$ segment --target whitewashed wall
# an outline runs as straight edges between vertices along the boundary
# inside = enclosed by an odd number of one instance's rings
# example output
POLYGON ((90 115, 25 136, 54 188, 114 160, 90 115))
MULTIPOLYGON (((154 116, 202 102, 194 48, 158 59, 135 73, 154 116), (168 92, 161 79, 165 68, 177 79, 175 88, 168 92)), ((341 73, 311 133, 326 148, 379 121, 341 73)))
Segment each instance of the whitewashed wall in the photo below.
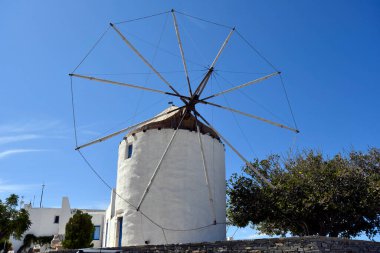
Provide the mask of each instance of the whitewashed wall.
POLYGON ((116 242, 115 241, 115 229, 114 225, 115 223, 113 217, 114 219, 115 213, 115 195, 116 197, 115 190, 111 191, 111 199, 110 204, 107 209, 105 215, 104 227, 103 232, 103 247, 113 247, 117 246, 116 242))
POLYGON ((217 222, 224 224, 213 225, 203 229, 188 231, 173 231, 177 230, 187 230, 213 224, 213 219, 210 207, 201 154, 200 146, 197 133, 186 130, 179 130, 146 198, 141 207, 142 212, 147 215, 152 221, 143 216, 135 208, 128 204, 125 200, 137 206, 148 183, 174 131, 173 129, 153 129, 145 132, 139 132, 122 142, 119 147, 119 156, 117 182, 116 191, 124 198, 116 197, 115 205, 116 215, 123 216, 123 230, 122 245, 141 245, 147 241, 151 244, 180 243, 225 240, 225 225, 226 209, 225 194, 226 190, 225 177, 225 157, 224 146, 217 140, 207 135, 201 135, 203 143, 211 188, 215 206, 217 222), (127 143, 133 143, 133 156, 126 160, 126 153, 127 143), (152 223, 153 221, 168 229, 163 231, 160 227, 152 223))
POLYGON ((93 243, 95 248, 102 247, 103 245, 102 243, 103 239, 104 221, 105 213, 104 211, 94 210, 81 210, 86 213, 87 213, 93 217, 91 219, 94 226, 100 226, 100 229, 99 240, 93 240, 92 243, 93 243))
MULTIPOLYGON (((64 235, 66 225, 69 220, 73 215, 72 209, 70 208, 69 199, 66 197, 62 197, 62 204, 60 208, 33 208, 29 205, 25 205, 25 208, 28 210, 30 219, 32 224, 28 230, 23 235, 32 234, 36 236, 41 236, 64 235), (55 216, 59 216, 59 223, 54 223, 55 216)), ((91 215, 93 224, 101 227, 100 240, 94 240, 93 242, 95 247, 102 247, 102 228, 103 230, 105 212, 100 210, 82 210, 82 211, 91 215)), ((12 242, 14 250, 17 251, 22 244, 23 239, 17 240, 13 238, 12 242)))

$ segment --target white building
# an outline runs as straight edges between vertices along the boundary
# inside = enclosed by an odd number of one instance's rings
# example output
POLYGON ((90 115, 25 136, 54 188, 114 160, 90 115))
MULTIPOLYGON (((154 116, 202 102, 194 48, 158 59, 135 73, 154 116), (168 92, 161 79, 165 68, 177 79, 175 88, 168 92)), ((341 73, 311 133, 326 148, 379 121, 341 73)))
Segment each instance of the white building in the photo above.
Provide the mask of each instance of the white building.
MULTIPOLYGON (((30 217, 32 223, 30 227, 23 235, 32 234, 36 236, 48 236, 59 235, 64 237, 65 231, 65 227, 67 223, 77 210, 81 210, 82 212, 90 214, 92 217, 92 222, 95 226, 94 239, 92 242, 94 245, 94 247, 102 247, 102 240, 105 211, 103 210, 75 209, 71 209, 70 206, 69 199, 66 197, 62 197, 62 204, 60 208, 35 208, 30 205, 25 205, 24 209, 28 210, 30 217)), ((18 240, 12 239, 13 249, 14 247, 15 252, 23 245, 22 239, 18 240)))
POLYGON ((226 228, 225 224, 226 212, 225 153, 224 146, 216 133, 201 122, 198 135, 195 117, 189 115, 185 117, 174 138, 175 129, 182 118, 183 109, 172 112, 176 107, 172 106, 146 123, 140 125, 124 137, 119 146, 118 165, 116 189, 111 193, 111 202, 106 212, 103 234, 103 247, 110 247, 149 244, 183 243, 225 240, 226 228), (171 141, 170 148, 166 148, 171 141), (163 158, 166 149, 168 151, 163 158))

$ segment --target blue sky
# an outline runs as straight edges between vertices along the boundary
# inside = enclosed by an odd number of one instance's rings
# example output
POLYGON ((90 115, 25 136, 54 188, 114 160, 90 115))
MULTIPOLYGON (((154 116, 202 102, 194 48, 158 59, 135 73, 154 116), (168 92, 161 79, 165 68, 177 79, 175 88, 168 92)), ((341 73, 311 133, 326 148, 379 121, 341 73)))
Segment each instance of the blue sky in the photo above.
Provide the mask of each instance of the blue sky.
MULTIPOLYGON (((370 146, 380 147, 379 127, 380 89, 378 80, 380 52, 380 4, 375 1, 156 1, 0 1, 0 65, 1 81, 0 104, 0 199, 14 192, 24 197, 25 202, 34 201, 38 206, 42 182, 46 185, 43 206, 60 206, 61 196, 69 196, 72 207, 95 208, 106 208, 110 193, 89 170, 74 149, 75 144, 72 123, 69 73, 74 69, 98 38, 108 27, 108 23, 127 20, 173 9, 235 27, 281 71, 300 131, 298 135, 257 121, 203 106, 201 110, 212 123, 248 158, 263 157, 271 153, 286 154, 290 149, 317 148, 329 155, 352 148, 363 150, 370 146)), ((78 138, 81 143, 153 116, 165 108, 170 100, 179 105, 178 99, 74 79, 75 100, 78 123, 78 138)), ((171 16, 162 15, 151 19, 120 25, 121 29, 141 52, 182 92, 187 91, 172 24, 171 16)), ((114 31, 108 31, 101 43, 75 73, 90 74, 165 90, 165 85, 157 79, 125 45, 114 31)), ((211 94, 274 71, 234 34, 216 68, 218 74, 210 83, 204 94, 211 94)), ((213 100, 221 104, 291 125, 292 121, 279 78, 274 78, 243 90, 244 94, 237 92, 213 100)), ((190 71, 190 77, 195 87, 229 30, 178 15, 180 27, 190 71)), ((84 153, 107 182, 114 186, 116 174, 116 151, 120 136, 109 141, 86 149, 84 153)), ((240 170, 242 162, 227 149, 227 176, 240 170)), ((256 238, 255 231, 243 229, 236 233, 236 238, 256 238)))

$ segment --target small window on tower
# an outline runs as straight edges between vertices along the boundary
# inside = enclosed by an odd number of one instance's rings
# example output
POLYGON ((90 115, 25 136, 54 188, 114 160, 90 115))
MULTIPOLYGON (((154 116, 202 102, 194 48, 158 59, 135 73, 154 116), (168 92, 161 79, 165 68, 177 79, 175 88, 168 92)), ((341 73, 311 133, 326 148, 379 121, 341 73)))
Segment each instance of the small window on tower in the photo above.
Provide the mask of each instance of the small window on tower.
POLYGON ((58 224, 59 222, 59 216, 55 216, 54 221, 54 223, 58 224))
POLYGON ((126 154, 127 152, 127 159, 131 158, 133 151, 133 145, 132 144, 128 144, 127 150, 126 154))

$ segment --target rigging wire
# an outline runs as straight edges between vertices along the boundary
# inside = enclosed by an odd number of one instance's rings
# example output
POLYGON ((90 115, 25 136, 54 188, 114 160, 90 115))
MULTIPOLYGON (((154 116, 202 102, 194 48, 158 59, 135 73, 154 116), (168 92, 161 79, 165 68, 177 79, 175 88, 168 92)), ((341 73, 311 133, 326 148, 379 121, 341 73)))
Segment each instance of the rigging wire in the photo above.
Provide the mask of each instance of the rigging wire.
POLYGON ((297 144, 297 136, 298 138, 297 134, 294 134, 294 135, 291 148, 290 152, 293 153, 294 153, 294 150, 297 144))
POLYGON ((146 16, 138 18, 127 20, 113 23, 115 24, 115 25, 127 23, 140 20, 146 19, 154 17, 165 14, 170 13, 170 11, 165 11, 167 12, 163 12, 159 13, 146 16))
POLYGON ((86 59, 92 52, 97 46, 104 37, 109 30, 110 28, 108 25, 108 28, 103 32, 99 38, 95 43, 84 57, 71 73, 74 73, 86 59))
MULTIPOLYGON (((207 62, 208 61, 205 56, 200 49, 194 39, 191 35, 189 31, 187 29, 184 23, 184 21, 181 25, 181 27, 187 36, 187 37, 191 39, 190 40, 194 47, 196 51, 198 51, 200 56, 203 58, 204 62, 207 62)), ((206 66, 201 66, 205 69, 208 70, 208 67, 206 66)))
POLYGON ((140 219, 141 233, 142 241, 145 241, 144 229, 143 224, 143 217, 141 213, 140 214, 140 219))
MULTIPOLYGON (((159 47, 165 30, 167 25, 167 22, 169 14, 166 14, 166 18, 160 34, 159 39, 152 58, 152 64, 154 64, 157 55, 158 47, 159 47)), ((141 103, 141 101, 144 95, 144 92, 142 91, 141 90, 136 104, 135 111, 132 117, 133 120, 136 117, 138 109, 141 103)), ((152 72, 150 69, 149 75, 147 75, 145 81, 145 85, 143 86, 146 86, 151 76, 152 72)))
POLYGON ((71 75, 70 77, 70 83, 71 99, 72 110, 73 124, 74 130, 75 144, 76 148, 78 146, 77 129, 76 123, 75 110, 74 98, 73 85, 73 80, 71 75))
POLYGON ((235 231, 232 235, 231 237, 233 238, 237 231, 238 231, 239 227, 237 227, 235 231))
POLYGON ((210 208, 212 217, 214 222, 216 223, 217 219, 216 216, 214 200, 214 194, 215 192, 211 190, 209 178, 209 171, 207 167, 207 162, 204 153, 204 149, 201 134, 199 124, 199 122, 196 115, 194 115, 195 117, 195 124, 197 128, 197 133, 199 141, 201 154, 202 161, 203 165, 205 180, 208 189, 208 193, 210 208))
POLYGON ((249 74, 256 75, 254 74, 261 75, 267 75, 272 73, 268 72, 250 72, 238 71, 224 70, 218 68, 218 69, 214 71, 216 72, 223 72, 227 73, 242 74, 249 74))
POLYGON ((89 161, 83 154, 80 150, 77 150, 80 155, 91 170, 102 183, 108 188, 112 191, 114 191, 116 195, 126 202, 126 203, 135 208, 136 208, 133 204, 125 199, 113 189, 97 171, 91 164, 89 161))
POLYGON ((260 57, 270 66, 275 70, 275 71, 280 72, 266 57, 264 57, 262 53, 254 47, 252 43, 250 43, 237 29, 236 32, 241 39, 258 55, 260 57))
MULTIPOLYGON (((125 31, 125 33, 148 45, 152 47, 153 47, 157 46, 135 34, 128 31, 125 31)), ((164 48, 159 47, 158 50, 159 50, 168 54, 174 56, 178 58, 181 58, 181 56, 175 53, 171 52, 171 51, 164 48)), ((203 65, 191 60, 190 58, 190 61, 187 57, 187 62, 189 62, 199 66, 200 67, 204 67, 204 65, 203 65)))
MULTIPOLYGON (((248 145, 248 146, 250 149, 250 150, 254 156, 257 156, 251 144, 248 140, 248 139, 239 122, 236 117, 235 113, 231 112, 231 114, 232 114, 236 124, 238 127, 244 139, 248 145)), ((227 106, 230 107, 231 107, 229 102, 224 93, 223 96, 223 97, 226 102, 227 106)), ((220 92, 222 90, 216 77, 215 75, 215 77, 216 83, 219 88, 220 92)))
MULTIPOLYGON (((262 53, 254 47, 252 43, 251 43, 238 31, 236 31, 236 32, 241 39, 260 57, 270 66, 275 70, 275 71, 280 72, 277 67, 276 67, 265 57, 264 57, 262 53)), ((298 129, 293 111, 290 102, 285 86, 281 73, 280 75, 281 85, 282 85, 286 98, 288 105, 292 118, 295 128, 298 129)))
MULTIPOLYGON (((113 131, 118 128, 122 125, 126 125, 125 124, 133 119, 133 116, 117 124, 98 135, 97 136, 96 138, 99 138, 103 136, 112 131, 113 131)), ((149 109, 156 105, 161 104, 164 102, 166 102, 161 99, 159 99, 152 103, 148 106, 138 112, 138 114, 141 114, 145 112, 149 109)))
POLYGON ((167 238, 165 232, 163 228, 161 228, 165 241, 166 244, 168 244, 167 238))
MULTIPOLYGON (((113 76, 132 75, 149 75, 153 72, 126 72, 122 73, 80 73, 83 75, 102 76, 113 76)), ((181 70, 175 70, 171 71, 160 71, 160 73, 165 74, 171 74, 182 73, 185 71, 181 70)), ((197 72, 204 71, 204 69, 195 69, 191 70, 188 70, 188 72, 197 72)))
POLYGON ((297 130, 298 128, 295 118, 292 107, 290 103, 289 97, 288 96, 287 91, 285 87, 284 80, 283 82, 282 74, 278 75, 280 76, 281 83, 285 94, 288 105, 291 113, 294 125, 297 130))
MULTIPOLYGON (((256 104, 263 109, 269 113, 274 117, 282 122, 286 124, 288 124, 287 121, 282 118, 274 113, 265 106, 254 99, 246 93, 239 89, 237 91, 247 98, 247 99, 256 104)), ((234 87, 232 83, 233 82, 231 82, 217 72, 214 73, 217 75, 227 83, 230 87, 234 87)))
MULTIPOLYGON (((212 160, 213 168, 213 172, 214 178, 213 176, 214 183, 216 180, 215 163, 215 141, 213 141, 212 146, 212 153, 213 155, 212 160)), ((214 126, 214 107, 212 107, 211 110, 211 122, 214 126)), ((213 184, 213 193, 214 193, 213 197, 215 200, 216 194, 216 184, 213 184)), ((213 76, 211 76, 211 91, 213 95, 214 86, 213 88, 213 76)))
POLYGON ((190 15, 179 11, 174 11, 177 13, 181 14, 181 15, 189 17, 195 19, 208 23, 216 25, 222 27, 230 29, 234 28, 232 26, 228 26, 223 24, 212 21, 207 20, 202 18, 190 15))
POLYGON ((229 26, 223 24, 208 20, 198 17, 187 14, 176 10, 170 10, 168 11, 167 11, 150 15, 142 17, 131 19, 123 21, 116 22, 113 24, 120 24, 132 22, 136 21, 150 18, 162 15, 168 13, 172 12, 172 11, 182 15, 208 23, 209 23, 222 27, 230 29, 233 27, 229 26))

